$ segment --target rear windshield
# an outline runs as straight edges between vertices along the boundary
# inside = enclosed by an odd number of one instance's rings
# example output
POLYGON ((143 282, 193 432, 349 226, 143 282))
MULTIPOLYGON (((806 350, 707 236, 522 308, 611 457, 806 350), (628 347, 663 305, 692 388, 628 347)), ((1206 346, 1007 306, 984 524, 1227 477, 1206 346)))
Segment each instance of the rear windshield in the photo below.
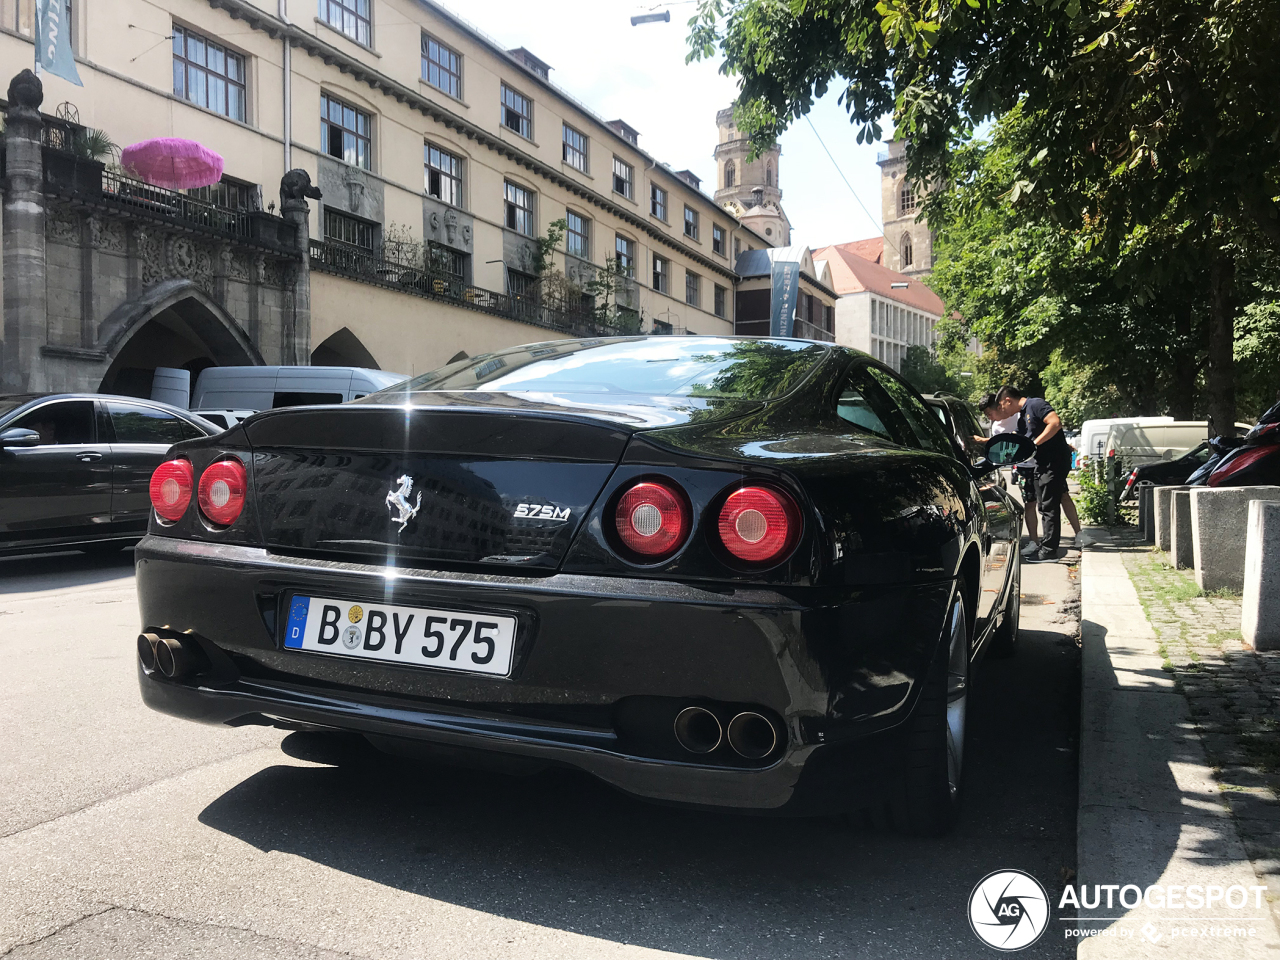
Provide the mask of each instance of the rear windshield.
POLYGON ((403 391, 454 391, 471 390, 550 394, 594 394, 765 400, 783 395, 799 384, 828 351, 827 346, 799 341, 769 340, 730 340, 688 337, 658 337, 629 340, 572 341, 532 345, 480 356, 455 363, 369 397, 370 401, 386 400, 403 391))

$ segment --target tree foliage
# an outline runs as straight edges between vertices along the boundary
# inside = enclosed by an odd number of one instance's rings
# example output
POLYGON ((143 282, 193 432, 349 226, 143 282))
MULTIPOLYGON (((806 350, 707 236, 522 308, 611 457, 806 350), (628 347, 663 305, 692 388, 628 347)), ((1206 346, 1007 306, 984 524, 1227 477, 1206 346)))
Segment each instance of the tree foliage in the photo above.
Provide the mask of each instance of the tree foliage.
POLYGON ((951 251, 963 261, 952 270, 951 291, 964 291, 970 303, 947 303, 970 319, 980 336, 994 317, 1018 317, 1018 327, 999 338, 1000 353, 1045 369, 1067 331, 1080 338, 1083 353, 1129 361, 1100 369, 1126 373, 1113 386, 1133 406, 1163 402, 1189 409, 1193 384, 1203 370, 1205 404, 1218 424, 1235 422, 1234 322, 1254 293, 1250 269, 1280 250, 1280 0, 880 0, 703 0, 690 25, 691 58, 722 56, 724 72, 740 77, 736 119, 757 150, 772 142, 836 82, 860 141, 881 137, 881 118, 891 113, 895 134, 908 142, 908 177, 938 188, 925 198, 924 212, 932 226, 972 221, 978 237, 953 238, 951 251), (975 164, 966 160, 976 125, 995 117, 1007 122, 997 168, 974 183, 975 164), (987 293, 975 282, 991 252, 1001 254, 987 293), (995 231, 1012 226, 1005 241, 995 231))

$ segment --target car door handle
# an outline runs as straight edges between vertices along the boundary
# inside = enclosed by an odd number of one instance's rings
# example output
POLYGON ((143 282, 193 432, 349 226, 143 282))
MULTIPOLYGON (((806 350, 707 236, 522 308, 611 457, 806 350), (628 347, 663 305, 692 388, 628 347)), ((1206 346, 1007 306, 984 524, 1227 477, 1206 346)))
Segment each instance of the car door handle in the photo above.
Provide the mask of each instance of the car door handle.
POLYGON ((85 462, 91 462, 101 460, 103 456, 103 454, 96 452, 85 452, 76 455, 78 460, 85 462))

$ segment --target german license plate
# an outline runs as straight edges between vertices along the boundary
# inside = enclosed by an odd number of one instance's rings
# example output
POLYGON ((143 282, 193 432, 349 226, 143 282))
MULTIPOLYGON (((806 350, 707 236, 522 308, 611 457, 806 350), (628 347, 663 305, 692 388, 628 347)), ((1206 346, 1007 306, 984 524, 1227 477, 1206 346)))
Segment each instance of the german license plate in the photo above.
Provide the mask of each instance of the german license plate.
POLYGON ((316 597, 294 596, 291 601, 284 643, 286 648, 441 669, 506 676, 511 671, 517 620, 513 617, 371 603, 361 603, 316 597))

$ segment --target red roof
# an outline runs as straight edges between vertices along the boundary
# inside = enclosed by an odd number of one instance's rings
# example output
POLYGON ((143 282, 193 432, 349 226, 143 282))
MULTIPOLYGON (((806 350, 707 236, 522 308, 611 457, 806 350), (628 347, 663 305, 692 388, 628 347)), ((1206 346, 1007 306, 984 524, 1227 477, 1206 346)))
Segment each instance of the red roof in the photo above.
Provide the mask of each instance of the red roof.
POLYGON ((871 238, 833 245, 842 251, 850 253, 877 264, 883 264, 884 240, 883 235, 871 238))
POLYGON ((854 252, 851 248, 874 243, 883 251, 883 237, 873 241, 867 240, 829 246, 812 252, 813 260, 826 260, 831 273, 833 289, 841 295, 867 291, 889 300, 941 317, 945 314, 945 306, 939 297, 918 278, 909 277, 885 267, 854 252), (907 283, 906 288, 892 289, 892 283, 907 283))

